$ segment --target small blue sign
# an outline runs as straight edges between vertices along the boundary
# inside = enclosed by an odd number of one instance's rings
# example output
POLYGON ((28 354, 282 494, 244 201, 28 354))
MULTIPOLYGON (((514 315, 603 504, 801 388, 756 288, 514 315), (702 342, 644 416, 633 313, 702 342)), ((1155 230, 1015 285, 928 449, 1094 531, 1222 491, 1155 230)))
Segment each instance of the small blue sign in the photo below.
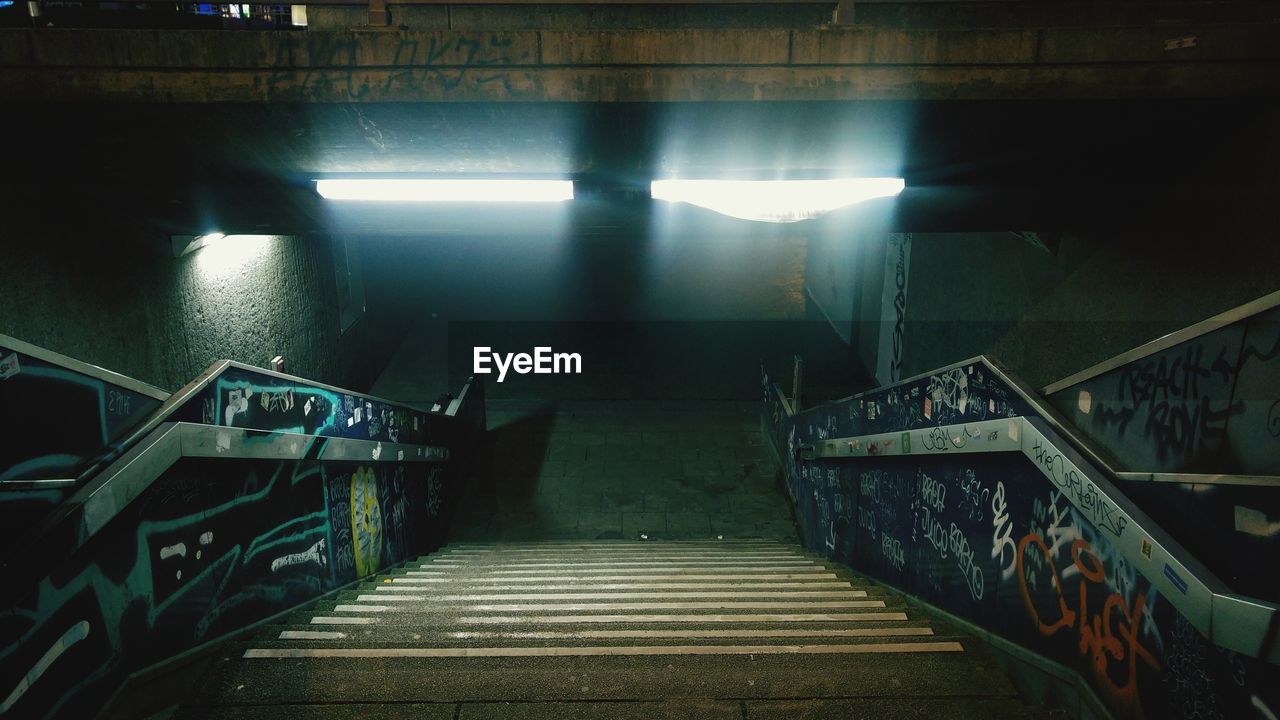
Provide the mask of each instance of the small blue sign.
POLYGON ((1188 587, 1187 582, 1182 578, 1178 574, 1169 564, 1164 564, 1163 573, 1174 585, 1181 593, 1186 594, 1188 587))

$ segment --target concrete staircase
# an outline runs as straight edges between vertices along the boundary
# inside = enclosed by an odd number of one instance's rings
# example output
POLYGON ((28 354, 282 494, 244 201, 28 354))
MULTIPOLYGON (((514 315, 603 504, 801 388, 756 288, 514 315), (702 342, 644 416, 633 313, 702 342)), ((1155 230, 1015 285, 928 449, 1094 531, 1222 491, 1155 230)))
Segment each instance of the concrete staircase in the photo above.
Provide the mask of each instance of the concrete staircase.
POLYGON ((782 541, 593 541, 455 545, 342 592, 236 643, 228 643, 203 687, 178 712, 180 718, 404 717, 427 718, 588 718, 1005 717, 1037 717, 972 639, 955 634, 870 582, 782 541))

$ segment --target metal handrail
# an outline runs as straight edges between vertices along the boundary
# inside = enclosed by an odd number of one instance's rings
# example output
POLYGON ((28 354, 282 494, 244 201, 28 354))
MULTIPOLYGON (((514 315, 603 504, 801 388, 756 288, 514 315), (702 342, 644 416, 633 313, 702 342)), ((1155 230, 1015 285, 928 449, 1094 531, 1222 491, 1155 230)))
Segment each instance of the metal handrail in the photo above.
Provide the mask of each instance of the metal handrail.
POLYGON ((1045 395, 1051 395, 1061 390, 1106 373, 1132 362, 1146 357, 1280 306, 1280 290, 1264 296, 1138 346, 1046 386, 1040 392, 1045 395))
MULTIPOLYGON (((1280 617, 1280 604, 1237 594, 1132 502, 1110 480, 1124 477, 1069 429, 1054 411, 987 357, 979 356, 825 404, 829 406, 856 400, 867 395, 979 362, 1010 386, 1038 417, 1028 416, 830 439, 801 450, 801 459, 832 459, 934 454, 925 436, 936 431, 962 433, 966 427, 982 427, 982 438, 989 438, 989 430, 1004 423, 1006 431, 995 439, 950 447, 945 451, 952 454, 1020 451, 1052 480, 1068 471, 1088 483, 1089 508, 1084 508, 1073 493, 1063 493, 1072 504, 1090 516, 1102 501, 1108 504, 1107 516, 1113 526, 1107 537, 1134 567, 1163 565, 1185 584, 1185 590, 1164 572, 1147 574, 1149 581, 1208 639, 1221 647, 1280 665, 1280 644, 1269 630, 1280 617), (887 448, 870 449, 872 444, 895 439, 899 442, 887 448), (901 435, 911 435, 910 451, 902 450, 901 435), (1048 466, 1041 460, 1051 449, 1056 460, 1048 466), (1149 547, 1142 547, 1144 537, 1149 547)), ((794 414, 784 401, 783 410, 791 418, 822 409, 820 405, 794 414)), ((784 397, 775 382, 774 393, 784 397)))
MULTIPOLYGON (((125 453, 93 476, 31 532, 30 548, 42 547, 41 538, 79 512, 79 524, 72 547, 56 546, 69 555, 84 545, 124 508, 155 482, 163 472, 183 458, 262 459, 293 460, 310 457, 320 460, 372 462, 440 462, 450 459, 449 447, 398 443, 167 421, 153 427, 125 453)), ((14 593, 26 592, 29 588, 20 581, 22 569, 10 566, 5 569, 14 593)), ((11 552, 7 561, 30 562, 39 554, 35 552, 11 552)), ((12 594, 4 593, 3 600, 13 600, 12 594)))
POLYGON ((163 402, 170 396, 168 392, 149 384, 98 366, 90 364, 4 334, 0 334, 0 348, 6 348, 37 359, 149 397, 163 402))
MULTIPOLYGON (((237 431, 251 433, 256 437, 281 435, 272 431, 172 422, 170 416, 230 369, 242 369, 332 392, 350 395, 423 414, 449 417, 445 413, 433 412, 316 382, 307 379, 230 360, 218 360, 182 388, 172 394, 136 429, 120 441, 118 453, 105 456, 81 474, 84 483, 32 529, 31 537, 38 538, 83 508, 81 543, 104 524, 136 494, 130 495, 130 487, 113 485, 126 494, 121 497, 97 494, 114 477, 133 468, 146 468, 157 475, 182 456, 170 435, 179 427, 189 425, 223 433, 230 440, 237 431)), ((335 447, 353 447, 346 443, 370 443, 383 447, 390 445, 415 451, 433 446, 403 445, 327 436, 297 435, 309 439, 308 446, 317 439, 335 443, 335 447)))

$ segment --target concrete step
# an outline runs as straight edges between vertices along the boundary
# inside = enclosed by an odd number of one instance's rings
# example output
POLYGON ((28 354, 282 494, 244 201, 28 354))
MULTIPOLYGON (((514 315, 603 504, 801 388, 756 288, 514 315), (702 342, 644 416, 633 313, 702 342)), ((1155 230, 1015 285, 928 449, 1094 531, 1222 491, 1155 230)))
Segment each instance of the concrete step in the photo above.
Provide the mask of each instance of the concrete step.
POLYGON ((426 613, 441 616, 479 615, 497 613, 572 612, 695 612, 718 611, 823 612, 903 607, 902 600, 888 595, 872 597, 861 591, 852 591, 838 598, 744 598, 731 595, 726 597, 677 599, 660 596, 619 599, 548 600, 520 599, 475 601, 461 600, 442 600, 429 589, 422 592, 373 592, 343 591, 317 608, 352 612, 426 613))
POLYGON ((195 698, 196 704, 234 703, 403 702, 477 701, 656 700, 679 698, 726 698, 971 697, 977 694, 1012 697, 1015 691, 1004 676, 972 652, 913 652, 802 654, 743 654, 585 655, 526 657, 305 657, 279 659, 243 658, 242 646, 228 646, 221 673, 195 698))
POLYGON ((750 700, 685 698, 675 701, 664 700, 488 702, 418 702, 387 704, 360 703, 269 705, 188 708, 180 711, 174 720, 346 720, 355 717, 371 720, 628 720, 844 720, 851 718, 890 718, 906 720, 934 720, 938 718, 981 718, 985 720, 1048 720, 1063 717, 1030 708, 1014 697, 949 697, 945 698, 879 697, 875 698, 770 699, 750 700))
POLYGON ((954 635, 937 635, 927 628, 915 628, 915 634, 905 633, 903 628, 877 628, 880 634, 836 635, 824 630, 821 635, 787 636, 744 634, 740 627, 729 630, 732 634, 694 634, 647 630, 603 636, 579 630, 558 633, 545 631, 487 632, 413 632, 413 628, 375 628, 371 631, 359 628, 335 632, 304 629, 282 629, 272 637, 257 638, 240 644, 248 657, 259 650, 322 650, 340 653, 350 650, 390 650, 393 654, 418 650, 476 650, 480 656, 487 652, 499 657, 504 649, 531 651, 530 655, 547 654, 591 654, 594 650, 605 654, 628 655, 637 647, 660 647, 673 654, 696 654, 704 648, 717 648, 728 653, 744 647, 765 647, 802 654, 811 647, 815 653, 859 651, 855 646, 865 646, 868 652, 886 652, 909 643, 920 643, 930 651, 961 652, 966 638, 954 635))
POLYGON ((818 627, 807 625, 803 627, 761 624, 750 627, 681 627, 665 625, 629 629, 607 628, 524 628, 480 629, 382 624, 327 628, 308 623, 266 626, 257 630, 247 642, 254 643, 277 640, 309 640, 329 642, 420 644, 448 645, 452 643, 475 644, 496 642, 522 644, 526 642, 546 644, 565 641, 620 642, 682 642, 696 640, 711 642, 739 642, 771 639, 786 642, 852 641, 851 638, 927 638, 960 640, 960 635, 937 633, 926 620, 892 622, 865 622, 853 626, 828 623, 818 627))
POLYGON ((552 707, 564 712, 554 717, 632 717, 637 710, 666 713, 644 717, 714 717, 728 706, 733 717, 843 717, 843 712, 913 716, 930 710, 948 716, 980 694, 984 700, 978 717, 1029 717, 1006 678, 989 664, 980 643, 932 620, 902 597, 786 542, 566 542, 507 545, 458 544, 352 586, 221 648, 220 669, 178 717, 254 717, 260 707, 306 708, 316 717, 333 716, 338 705, 361 717, 432 717, 447 710, 450 717, 545 717, 552 707))

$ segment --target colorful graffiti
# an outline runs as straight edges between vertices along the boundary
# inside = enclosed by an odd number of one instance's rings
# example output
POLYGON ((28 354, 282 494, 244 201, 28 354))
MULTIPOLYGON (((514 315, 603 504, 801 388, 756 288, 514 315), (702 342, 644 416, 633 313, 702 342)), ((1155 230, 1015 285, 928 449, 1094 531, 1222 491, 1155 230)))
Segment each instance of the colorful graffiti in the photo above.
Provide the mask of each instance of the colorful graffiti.
POLYGON ((72 491, 73 485, 56 488, 28 486, 23 482, 76 478, 120 454, 122 441, 161 405, 162 392, 156 389, 151 396, 29 355, 6 346, 0 338, 0 404, 7 408, 22 408, 0 416, 0 474, 0 550, 23 538, 72 491))
MULTIPOLYGON (((1123 471, 1251 475, 1280 475, 1280 445, 1274 412, 1280 388, 1280 307, 1226 326, 1054 392, 1048 399, 1083 435, 1115 458, 1123 471)), ((1130 497, 1217 575, 1227 580, 1240 593, 1280 602, 1280 574, 1257 571, 1254 557, 1274 557, 1280 550, 1280 490, 1275 488, 1209 484, 1132 482, 1125 488, 1130 497)))
POLYGON ((1144 593, 1138 592, 1131 607, 1119 592, 1108 592, 1099 609, 1095 603, 1094 612, 1090 612, 1089 600, 1091 588, 1106 588, 1107 579, 1102 561, 1086 541, 1077 538, 1070 545, 1071 569, 1080 578, 1077 583, 1078 593, 1073 595, 1068 589, 1051 550, 1040 535, 1032 533, 1023 537, 1018 546, 1017 559, 1019 584, 1027 612, 1041 634, 1049 638, 1063 630, 1076 631, 1079 652, 1089 663, 1097 687, 1101 687, 1119 714, 1125 717, 1143 717, 1142 708, 1138 701, 1136 681, 1139 662, 1158 672, 1161 665, 1138 638, 1146 606, 1144 593), (1048 570, 1049 584, 1056 594, 1045 609, 1036 605, 1045 603, 1042 595, 1030 591, 1026 573, 1034 571, 1024 563, 1028 550, 1041 556, 1040 568, 1048 570))
POLYGON ((409 553, 430 550, 421 542, 434 536, 422 526, 438 519, 429 515, 427 489, 433 466, 423 463, 380 463, 365 466, 308 460, 267 462, 214 459, 182 459, 96 537, 86 552, 49 571, 36 589, 0 621, 0 701, 22 716, 78 717, 108 694, 125 674, 406 559, 409 553), (67 627, 84 626, 73 647, 64 637, 67 627), (337 485, 347 488, 346 495, 328 492, 337 485))
POLYGON ((1247 318, 1059 390, 1047 398, 1079 430, 1118 459, 1123 469, 1141 472, 1192 472, 1226 474, 1280 474, 1280 456, 1271 442, 1271 410, 1280 392, 1276 369, 1280 359, 1280 307, 1259 315, 1247 318))
POLYGON ((383 520, 377 489, 377 477, 370 468, 362 467, 351 474, 351 511, 352 543, 355 571, 358 576, 365 576, 378 568, 381 551, 383 520))
POLYGON ((232 427, 410 444, 432 444, 447 434, 448 420, 439 413, 432 413, 336 390, 309 385, 297 380, 247 368, 231 367, 225 370, 203 390, 174 412, 174 420, 232 427))
POLYGON ((77 371, 35 358, 0 345, 0 366, 7 368, 0 376, 0 400, 5 408, 22 408, 22 412, 9 412, 0 417, 0 432, 6 440, 0 447, 0 481, 64 478, 74 478, 118 449, 117 444, 161 405, 162 400, 77 371))
POLYGON ((252 623, 438 546, 454 490, 449 481, 484 425, 483 389, 472 383, 456 417, 427 413, 234 366, 163 419, 312 434, 298 459, 270 460, 228 457, 178 459, 85 540, 85 503, 67 503, 56 521, 5 559, 6 583, 0 589, 5 601, 0 617, 0 717, 85 717, 94 715, 127 676, 252 623), (448 445, 451 459, 446 463, 404 461, 404 456, 374 453, 373 461, 320 460, 334 436, 448 445))
POLYGON ((1270 709, 1280 707, 1280 673, 1274 666, 1224 650, 1207 641, 1151 582, 1164 568, 1120 555, 1113 540, 1133 528, 1122 526, 1100 492, 1045 446, 1042 453, 959 453, 954 445, 964 433, 936 435, 948 452, 917 448, 915 454, 874 455, 838 460, 802 460, 798 448, 828 438, 911 430, 1031 413, 1015 390, 978 362, 789 416, 779 388, 765 376, 762 419, 766 436, 773 440, 808 548, 898 588, 1079 673, 1106 708, 1118 718, 1269 718, 1270 709))

